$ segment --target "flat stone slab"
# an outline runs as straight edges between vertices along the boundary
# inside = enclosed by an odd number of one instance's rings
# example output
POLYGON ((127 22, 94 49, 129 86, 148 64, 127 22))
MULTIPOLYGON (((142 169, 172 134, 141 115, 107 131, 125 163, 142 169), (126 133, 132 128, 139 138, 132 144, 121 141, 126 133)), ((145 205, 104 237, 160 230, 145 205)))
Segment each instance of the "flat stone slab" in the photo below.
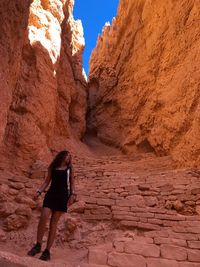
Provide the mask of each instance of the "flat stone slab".
POLYGON ((160 250, 159 246, 157 246, 153 244, 147 244, 143 243, 140 244, 136 242, 132 241, 133 242, 126 242, 124 245, 124 250, 126 253, 133 254, 138 254, 147 257, 160 257, 160 250))
POLYGON ((113 252, 108 255, 108 265, 114 267, 146 267, 146 263, 145 258, 139 255, 128 254, 122 253, 113 252))

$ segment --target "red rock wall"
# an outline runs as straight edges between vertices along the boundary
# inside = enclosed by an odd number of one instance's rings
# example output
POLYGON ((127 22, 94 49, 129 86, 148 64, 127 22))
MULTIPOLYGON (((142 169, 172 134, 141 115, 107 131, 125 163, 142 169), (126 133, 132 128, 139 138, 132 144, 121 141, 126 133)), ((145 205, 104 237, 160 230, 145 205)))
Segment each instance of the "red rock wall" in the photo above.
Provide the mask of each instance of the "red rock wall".
POLYGON ((81 23, 74 21, 72 13, 73 5, 73 0, 64 1, 58 0, 36 0, 32 1, 12 0, 7 5, 2 0, 0 4, 1 20, 0 31, 1 35, 0 44, 0 50, 1 62, 0 69, 1 83, 0 96, 1 110, 0 117, 1 121, 0 128, 0 142, 3 160, 3 164, 13 164, 20 168, 38 159, 43 160, 47 160, 51 158, 51 149, 67 149, 67 140, 74 139, 78 142, 82 137, 85 131, 86 91, 86 83, 82 69, 82 54, 84 46, 83 32, 81 23))
POLYGON ((200 165, 200 140, 199 136, 200 128, 200 73, 199 69, 200 57, 199 50, 200 40, 199 36, 200 2, 193 0, 164 1, 156 0, 147 0, 127 1, 121 0, 119 6, 117 17, 113 21, 112 26, 106 26, 98 40, 97 45, 92 54, 90 62, 90 88, 88 124, 88 129, 97 132, 98 137, 108 143, 119 147, 127 153, 132 153, 139 148, 146 151, 154 151, 159 155, 170 155, 182 165, 200 165))
POLYGON ((16 85, 18 77, 20 71, 20 67, 22 59, 22 48, 26 38, 27 38, 27 30, 29 10, 29 6, 31 1, 22 0, 10 1, 2 0, 0 3, 0 56, 1 60, 0 69, 0 104, 1 108, 0 117, 0 145, 4 141, 6 125, 7 125, 8 119, 9 110, 15 85, 16 85))

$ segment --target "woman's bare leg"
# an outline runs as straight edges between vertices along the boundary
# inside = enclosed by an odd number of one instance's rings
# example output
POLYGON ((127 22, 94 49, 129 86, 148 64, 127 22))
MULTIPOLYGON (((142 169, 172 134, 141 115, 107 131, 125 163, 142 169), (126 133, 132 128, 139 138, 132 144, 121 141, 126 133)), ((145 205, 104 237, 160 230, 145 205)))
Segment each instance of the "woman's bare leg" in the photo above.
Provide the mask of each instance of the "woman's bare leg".
POLYGON ((42 240, 44 235, 47 221, 51 213, 51 209, 46 207, 42 208, 40 219, 38 224, 37 235, 37 242, 41 244, 42 244, 42 240))
POLYGON ((47 246, 46 248, 50 251, 50 249, 54 241, 56 233, 57 227, 58 222, 60 218, 63 213, 64 212, 56 211, 54 212, 52 212, 52 214, 50 222, 49 233, 48 237, 47 246))

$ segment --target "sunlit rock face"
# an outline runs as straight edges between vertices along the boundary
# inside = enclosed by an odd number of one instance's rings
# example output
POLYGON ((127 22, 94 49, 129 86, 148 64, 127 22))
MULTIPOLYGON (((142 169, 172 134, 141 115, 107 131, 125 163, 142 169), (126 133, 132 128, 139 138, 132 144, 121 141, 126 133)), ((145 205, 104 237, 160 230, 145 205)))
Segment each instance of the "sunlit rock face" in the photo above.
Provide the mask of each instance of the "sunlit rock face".
MULTIPOLYGON (((0 1, 0 56, 1 60, 0 69, 0 104, 1 108, 0 115, 0 145, 4 141, 6 129, 7 125, 10 106, 12 99, 13 92, 17 82, 18 76, 20 71, 20 67, 22 55, 22 49, 24 42, 26 38, 26 31, 28 23, 29 7, 31 1, 21 0, 23 1, 0 1)), ((11 124, 10 127, 11 130, 11 124)))
POLYGON ((80 21, 74 21, 72 13, 73 9, 73 1, 69 0, 33 0, 35 1, 10 0, 8 4, 2 3, 6 1, 1 1, 0 6, 1 19, 0 32, 0 53, 1 57, 0 74, 1 79, 0 100, 1 105, 0 142, 2 149, 4 158, 8 159, 7 164, 11 163, 19 167, 30 163, 37 159, 46 160, 51 159, 51 149, 67 148, 67 140, 74 139, 78 141, 81 139, 85 131, 86 95, 86 83, 82 68, 82 54, 84 47, 83 29, 80 21))
POLYGON ((93 51, 90 62, 91 63, 89 76, 90 86, 88 125, 89 130, 96 131, 98 136, 107 143, 117 146, 127 153, 133 153, 137 148, 149 151, 154 151, 159 155, 170 155, 182 165, 200 165, 200 140, 199 136, 200 128, 200 84, 200 72, 199 68, 200 60, 199 46, 200 42, 199 34, 200 2, 183 0, 174 1, 146 0, 128 1, 120 0, 117 17, 113 21, 111 26, 106 26, 103 30, 102 36, 98 38, 97 46, 93 51))

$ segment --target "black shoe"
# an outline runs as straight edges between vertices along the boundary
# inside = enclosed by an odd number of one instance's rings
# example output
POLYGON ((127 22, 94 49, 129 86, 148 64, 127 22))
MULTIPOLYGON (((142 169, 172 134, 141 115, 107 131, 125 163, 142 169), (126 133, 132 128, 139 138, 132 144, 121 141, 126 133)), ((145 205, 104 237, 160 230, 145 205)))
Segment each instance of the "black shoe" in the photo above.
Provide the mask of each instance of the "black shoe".
POLYGON ((45 249, 39 259, 44 260, 42 261, 46 261, 50 260, 50 253, 48 249, 45 249))
POLYGON ((36 254, 41 252, 41 245, 38 243, 34 245, 30 251, 28 251, 27 255, 31 256, 35 256, 36 254))

